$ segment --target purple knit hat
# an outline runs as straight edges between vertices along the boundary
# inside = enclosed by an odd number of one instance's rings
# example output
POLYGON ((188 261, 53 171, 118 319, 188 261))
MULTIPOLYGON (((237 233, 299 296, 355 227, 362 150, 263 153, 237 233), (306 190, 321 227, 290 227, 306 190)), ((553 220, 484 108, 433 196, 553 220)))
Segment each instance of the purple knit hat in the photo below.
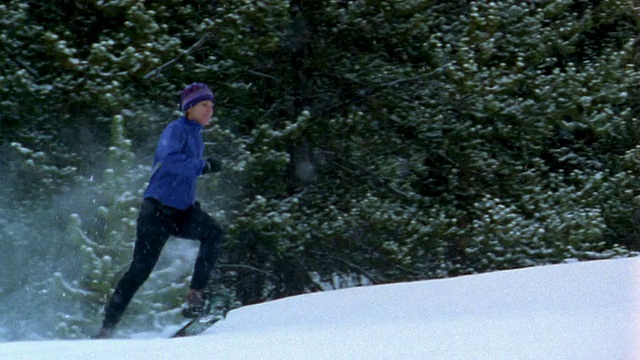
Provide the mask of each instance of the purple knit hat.
POLYGON ((180 103, 180 109, 185 112, 190 108, 201 101, 208 100, 214 101, 214 95, 207 85, 203 83, 193 83, 184 88, 182 93, 180 103))

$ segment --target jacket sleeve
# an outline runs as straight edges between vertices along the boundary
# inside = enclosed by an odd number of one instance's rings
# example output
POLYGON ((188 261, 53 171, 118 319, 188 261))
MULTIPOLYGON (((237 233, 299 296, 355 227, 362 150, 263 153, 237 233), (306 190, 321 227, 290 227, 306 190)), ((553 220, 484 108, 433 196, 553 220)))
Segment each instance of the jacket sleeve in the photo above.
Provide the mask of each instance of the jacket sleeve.
POLYGON ((157 158, 160 163, 160 170, 186 176, 197 176, 201 174, 206 162, 202 159, 189 157, 183 152, 183 148, 187 140, 187 134, 176 126, 168 126, 163 132, 158 142, 156 153, 157 158))

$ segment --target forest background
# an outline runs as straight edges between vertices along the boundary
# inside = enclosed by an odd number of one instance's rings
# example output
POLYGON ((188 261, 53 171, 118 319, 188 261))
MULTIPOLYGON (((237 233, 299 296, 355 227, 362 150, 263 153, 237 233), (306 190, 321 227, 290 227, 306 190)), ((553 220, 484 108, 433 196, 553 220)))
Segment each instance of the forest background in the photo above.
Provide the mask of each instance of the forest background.
MULTIPOLYGON (((0 340, 87 337, 99 324, 103 305, 130 261, 138 208, 150 171, 155 143, 164 126, 177 117, 180 89, 194 81, 207 82, 216 94, 216 125, 205 130, 206 153, 223 159, 223 172, 200 178, 199 201, 226 229, 225 252, 209 289, 230 308, 302 293, 343 287, 446 277, 546 264, 637 255, 640 238, 640 120, 639 55, 640 5, 620 0, 451 1, 425 0, 154 1, 126 0, 7 0, 0 7, 0 168, 0 340)), ((164 327, 180 321, 178 309, 186 293, 197 244, 172 239, 154 273, 129 308, 120 330, 125 333, 164 327)))

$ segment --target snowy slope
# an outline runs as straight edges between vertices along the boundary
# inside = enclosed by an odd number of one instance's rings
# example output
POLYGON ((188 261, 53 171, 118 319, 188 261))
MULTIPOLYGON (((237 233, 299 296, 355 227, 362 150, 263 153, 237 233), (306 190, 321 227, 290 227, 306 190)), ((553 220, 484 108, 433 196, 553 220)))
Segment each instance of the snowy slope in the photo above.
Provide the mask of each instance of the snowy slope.
POLYGON ((447 279, 357 288, 298 296, 234 310, 222 321, 200 336, 181 339, 162 339, 163 334, 143 334, 134 339, 20 342, 0 343, 0 360, 30 359, 99 360, 184 359, 566 359, 640 359, 640 263, 640 258, 633 258, 540 267, 447 279))

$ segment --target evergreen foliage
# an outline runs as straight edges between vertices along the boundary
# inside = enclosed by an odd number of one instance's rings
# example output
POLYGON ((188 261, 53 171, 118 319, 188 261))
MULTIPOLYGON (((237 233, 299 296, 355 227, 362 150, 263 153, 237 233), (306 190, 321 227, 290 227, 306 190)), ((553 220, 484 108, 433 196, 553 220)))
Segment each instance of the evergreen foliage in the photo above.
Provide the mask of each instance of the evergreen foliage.
MULTIPOLYGON (((59 269, 40 286, 74 304, 59 312, 57 337, 78 337, 99 320, 98 312, 128 264, 135 233, 135 222, 156 140, 165 124, 174 118, 179 90, 192 81, 205 81, 215 90, 218 124, 204 131, 207 152, 223 159, 223 171, 200 180, 199 196, 204 206, 227 229, 226 249, 211 291, 234 297, 239 305, 328 288, 442 277, 527 266, 634 255, 638 248, 639 164, 638 15, 632 1, 610 0, 470 1, 384 0, 152 1, 9 1, 0 6, 0 44, 7 56, 0 68, 0 147, 7 155, 0 164, 4 177, 0 239, 8 251, 20 253, 48 236, 22 225, 35 221, 19 211, 48 208, 58 212, 66 228, 49 241, 76 252, 81 272, 59 269), (81 194, 85 199, 59 209, 55 204, 72 202, 81 194)), ((130 327, 171 323, 184 294, 192 264, 168 257, 136 297, 125 321, 130 327)), ((17 294, 25 276, 1 287, 17 294)), ((10 272, 15 263, 1 261, 0 272, 10 272)))

